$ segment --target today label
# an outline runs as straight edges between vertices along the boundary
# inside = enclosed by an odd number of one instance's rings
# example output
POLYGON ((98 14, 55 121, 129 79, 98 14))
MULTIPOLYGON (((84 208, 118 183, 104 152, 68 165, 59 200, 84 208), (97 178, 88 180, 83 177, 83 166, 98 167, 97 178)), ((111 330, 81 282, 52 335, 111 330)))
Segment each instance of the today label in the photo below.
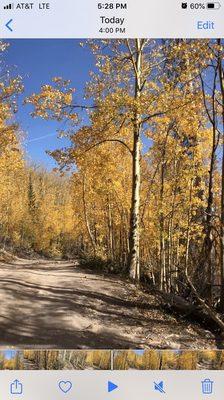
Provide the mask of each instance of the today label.
POLYGON ((122 25, 124 24, 125 18, 120 18, 113 16, 115 17, 109 17, 101 16, 100 18, 102 23, 105 24, 115 24, 123 26, 122 25))

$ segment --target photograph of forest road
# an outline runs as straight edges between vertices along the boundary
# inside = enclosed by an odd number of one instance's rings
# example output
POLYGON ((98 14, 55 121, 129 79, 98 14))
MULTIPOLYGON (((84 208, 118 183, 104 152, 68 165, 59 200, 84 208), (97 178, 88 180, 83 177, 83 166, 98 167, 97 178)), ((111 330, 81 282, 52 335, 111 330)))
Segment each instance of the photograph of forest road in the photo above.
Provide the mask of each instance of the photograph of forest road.
POLYGON ((224 48, 221 40, 55 40, 17 40, 0 42, 0 246, 0 348, 41 349, 216 349, 224 346, 224 48))

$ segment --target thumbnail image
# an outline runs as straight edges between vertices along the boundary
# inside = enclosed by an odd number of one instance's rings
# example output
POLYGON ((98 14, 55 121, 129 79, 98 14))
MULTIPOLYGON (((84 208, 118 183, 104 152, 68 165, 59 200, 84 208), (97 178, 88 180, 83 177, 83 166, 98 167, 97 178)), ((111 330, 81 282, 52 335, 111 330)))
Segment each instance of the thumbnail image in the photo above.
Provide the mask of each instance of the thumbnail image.
POLYGON ((220 349, 224 347, 224 124, 224 49, 222 40, 153 40, 149 39, 103 40, 17 40, 0 41, 0 282, 0 348, 71 349, 176 349, 220 349))
POLYGON ((9 351, 0 351, 0 370, 19 370, 23 369, 23 363, 22 358, 20 352, 12 350, 7 350, 9 351))
POLYGON ((15 350, 0 351, 0 370, 224 370, 224 352, 215 350, 202 350, 194 351, 188 350, 184 351, 170 350, 116 350, 112 351, 106 350, 25 350, 21 351, 15 350))
POLYGON ((37 351, 33 350, 15 351, 9 350, 0 352, 0 370, 111 370, 111 352, 98 350, 88 351, 83 350, 79 351, 63 350, 64 351, 48 350, 41 350, 37 351))
POLYGON ((156 350, 129 350, 123 351, 114 351, 114 362, 113 366, 115 370, 128 370, 132 369, 139 370, 224 370, 224 352, 222 351, 211 350, 191 351, 188 350, 184 351, 174 351, 166 350, 162 351, 156 350))

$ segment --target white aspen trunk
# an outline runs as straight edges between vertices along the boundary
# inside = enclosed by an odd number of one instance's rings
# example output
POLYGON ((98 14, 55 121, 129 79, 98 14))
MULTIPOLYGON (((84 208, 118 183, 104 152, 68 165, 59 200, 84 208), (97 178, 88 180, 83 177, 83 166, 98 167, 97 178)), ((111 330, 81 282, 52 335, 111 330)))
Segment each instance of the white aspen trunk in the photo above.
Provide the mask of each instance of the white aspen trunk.
POLYGON ((93 249, 94 255, 96 255, 96 243, 93 235, 91 231, 90 225, 87 213, 86 196, 86 190, 85 175, 83 175, 83 203, 84 215, 86 226, 86 227, 91 244, 93 249))
MULTIPOLYGON (((221 187, 221 214, 220 235, 220 265, 221 283, 220 304, 220 309, 223 314, 224 310, 224 75, 223 70, 222 59, 220 55, 218 60, 219 66, 219 76, 220 84, 222 99, 223 106, 222 111, 222 125, 223 130, 222 135, 222 166, 221 187)), ((217 42, 220 47, 222 44, 222 42, 219 38, 217 42)))
POLYGON ((114 250, 113 241, 114 243, 113 232, 112 215, 111 205, 110 201, 110 197, 109 194, 107 198, 108 210, 108 241, 109 253, 110 259, 114 260, 114 250))
MULTIPOLYGON (((141 137, 140 139, 141 124, 140 117, 137 104, 136 108, 134 120, 134 133, 133 154, 132 177, 132 199, 131 212, 130 235, 130 245, 129 266, 130 276, 133 280, 138 281, 140 280, 140 257, 139 253, 140 231, 140 195, 141 173, 140 163, 141 151, 141 137)), ((136 38, 136 56, 135 63, 136 67, 135 88, 135 100, 138 101, 141 95, 142 61, 142 57, 141 40, 136 38)))

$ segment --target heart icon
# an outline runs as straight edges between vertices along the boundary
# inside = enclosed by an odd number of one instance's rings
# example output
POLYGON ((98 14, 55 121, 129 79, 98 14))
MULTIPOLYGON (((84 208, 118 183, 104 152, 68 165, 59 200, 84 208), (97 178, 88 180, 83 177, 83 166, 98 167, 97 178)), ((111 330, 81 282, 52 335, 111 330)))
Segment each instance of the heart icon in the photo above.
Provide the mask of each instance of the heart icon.
POLYGON ((72 388, 72 382, 70 381, 60 381, 59 383, 59 387, 62 392, 64 393, 68 393, 72 388))

